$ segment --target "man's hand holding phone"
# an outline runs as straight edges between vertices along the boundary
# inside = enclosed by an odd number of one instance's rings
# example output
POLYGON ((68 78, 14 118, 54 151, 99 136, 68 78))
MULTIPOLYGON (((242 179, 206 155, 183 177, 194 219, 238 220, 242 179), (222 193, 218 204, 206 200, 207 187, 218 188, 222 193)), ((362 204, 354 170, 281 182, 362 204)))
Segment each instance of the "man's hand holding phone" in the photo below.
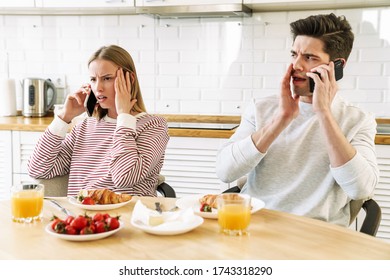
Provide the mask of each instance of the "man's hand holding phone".
MULTIPOLYGON (((334 73, 335 79, 336 81, 340 80, 343 76, 343 61, 340 59, 337 60, 333 62, 334 66, 334 73)), ((314 78, 309 77, 309 88, 310 92, 314 93, 315 81, 312 79, 314 78)), ((320 76, 321 76, 321 74, 317 72, 312 72, 320 76)))
POLYGON ((309 90, 313 90, 313 110, 316 112, 321 112, 330 110, 332 102, 337 92, 338 88, 336 81, 342 78, 343 74, 343 60, 336 60, 335 62, 331 61, 328 65, 321 65, 315 68, 315 72, 310 72, 310 76, 309 78, 314 80, 315 85, 316 86, 309 90))

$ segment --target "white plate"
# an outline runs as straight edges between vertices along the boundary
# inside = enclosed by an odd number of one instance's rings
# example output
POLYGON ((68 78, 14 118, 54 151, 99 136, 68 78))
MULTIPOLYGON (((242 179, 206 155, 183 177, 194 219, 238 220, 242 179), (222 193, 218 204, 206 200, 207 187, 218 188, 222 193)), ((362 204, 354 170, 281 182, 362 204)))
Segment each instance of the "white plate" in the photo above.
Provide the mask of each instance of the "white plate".
POLYGON ((131 220, 131 225, 135 227, 136 228, 148 233, 158 235, 176 235, 185 233, 190 231, 201 225, 204 221, 202 217, 196 216, 194 214, 194 218, 191 223, 172 223, 172 227, 166 227, 162 228, 158 226, 152 226, 146 225, 139 221, 131 220))
POLYGON ((83 204, 80 202, 74 197, 68 197, 68 201, 72 204, 82 209, 87 210, 96 210, 94 211, 109 210, 116 209, 126 205, 127 204, 131 202, 131 200, 125 202, 113 204, 103 204, 87 205, 83 204))
POLYGON ((45 227, 45 231, 51 235, 61 239, 72 241, 89 241, 101 239, 105 238, 114 234, 124 227, 124 223, 121 221, 119 221, 120 225, 117 229, 102 233, 91 234, 83 235, 76 235, 60 234, 55 232, 51 227, 51 223, 49 224, 45 227))
MULTIPOLYGON (((200 211, 201 203, 200 205, 199 199, 205 195, 203 194, 199 194, 195 195, 185 196, 181 198, 179 198, 176 202, 176 206, 177 206, 182 209, 191 208, 192 208, 195 214, 200 216, 204 218, 213 219, 217 219, 218 217, 218 210, 213 208, 211 212, 204 212, 200 211)), ((263 208, 264 208, 265 204, 262 200, 254 198, 251 198, 251 202, 252 208, 251 212, 252 214, 258 211, 263 208)))

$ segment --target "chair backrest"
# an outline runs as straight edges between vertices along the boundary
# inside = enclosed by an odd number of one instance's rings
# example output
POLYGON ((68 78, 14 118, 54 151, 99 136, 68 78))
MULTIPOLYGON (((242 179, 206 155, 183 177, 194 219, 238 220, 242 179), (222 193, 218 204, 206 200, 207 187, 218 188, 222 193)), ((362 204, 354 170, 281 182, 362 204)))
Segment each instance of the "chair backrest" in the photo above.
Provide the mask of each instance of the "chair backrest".
POLYGON ((165 197, 176 198, 176 194, 174 189, 168 184, 166 182, 162 182, 162 183, 158 185, 157 190, 159 193, 165 197))
POLYGON ((44 195, 50 197, 65 197, 67 196, 68 184, 68 175, 63 175, 65 176, 58 176, 51 179, 34 179, 38 182, 44 184, 45 188, 44 191, 44 195))
POLYGON ((371 199, 369 199, 364 202, 362 206, 366 213, 366 215, 363 221, 363 223, 360 229, 360 232, 368 234, 374 236, 376 236, 381 220, 381 209, 380 207, 375 200, 371 199))
MULTIPOLYGON (((63 197, 67 196, 68 180, 69 179, 68 175, 63 175, 65 176, 58 176, 51 179, 36 179, 37 182, 42 183, 45 185, 45 196, 52 197, 63 197)), ((170 197, 175 198, 176 194, 173 188, 165 182, 164 183, 165 178, 162 176, 160 176, 159 184, 157 188, 157 191, 162 195, 166 197, 170 197)))
POLYGON ((350 225, 354 222, 361 209, 362 209, 366 212, 364 217, 363 222, 359 231, 368 234, 372 236, 376 236, 380 223, 381 219, 381 209, 375 200, 371 198, 367 200, 352 200, 350 203, 350 211, 351 215, 350 220, 350 225))

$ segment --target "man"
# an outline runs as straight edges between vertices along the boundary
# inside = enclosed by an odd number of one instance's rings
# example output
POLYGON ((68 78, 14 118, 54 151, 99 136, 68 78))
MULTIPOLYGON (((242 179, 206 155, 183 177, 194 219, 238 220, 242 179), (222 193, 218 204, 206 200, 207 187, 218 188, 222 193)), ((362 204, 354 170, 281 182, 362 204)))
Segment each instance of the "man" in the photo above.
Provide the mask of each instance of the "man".
POLYGON ((331 14, 313 16, 290 23, 293 40, 291 52, 292 60, 282 80, 279 95, 266 97, 249 106, 248 110, 243 114, 240 126, 227 143, 220 149, 217 159, 217 174, 223 182, 232 182, 247 174, 247 181, 241 191, 263 200, 268 208, 310 217, 345 226, 349 226, 350 214, 350 200, 365 199, 371 196, 379 178, 379 171, 377 166, 374 140, 376 132, 376 122, 374 117, 358 108, 347 104, 337 94, 338 88, 335 76, 335 60, 344 67, 352 48, 354 37, 349 24, 345 18, 331 14), (314 80, 314 90, 310 93, 309 78, 314 80))

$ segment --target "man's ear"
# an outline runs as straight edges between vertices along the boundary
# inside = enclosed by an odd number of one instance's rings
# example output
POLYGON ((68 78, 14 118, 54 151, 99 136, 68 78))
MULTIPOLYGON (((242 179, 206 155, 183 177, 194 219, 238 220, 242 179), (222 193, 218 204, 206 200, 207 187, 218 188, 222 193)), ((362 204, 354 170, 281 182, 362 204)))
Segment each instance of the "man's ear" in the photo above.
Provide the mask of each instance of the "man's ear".
POLYGON ((342 63, 343 68, 345 68, 347 60, 345 58, 341 58, 339 59, 343 62, 342 63))

